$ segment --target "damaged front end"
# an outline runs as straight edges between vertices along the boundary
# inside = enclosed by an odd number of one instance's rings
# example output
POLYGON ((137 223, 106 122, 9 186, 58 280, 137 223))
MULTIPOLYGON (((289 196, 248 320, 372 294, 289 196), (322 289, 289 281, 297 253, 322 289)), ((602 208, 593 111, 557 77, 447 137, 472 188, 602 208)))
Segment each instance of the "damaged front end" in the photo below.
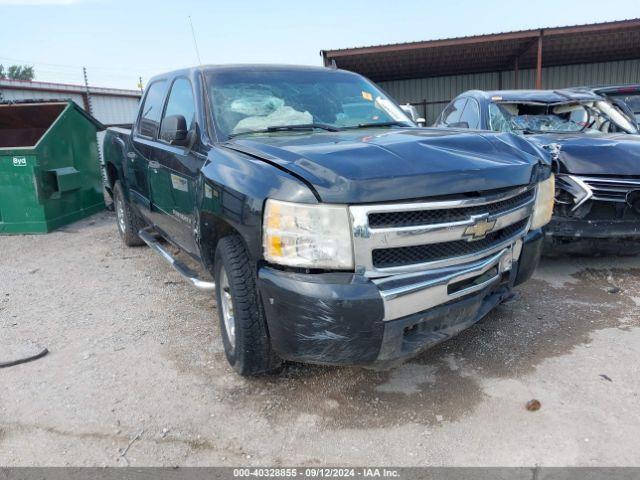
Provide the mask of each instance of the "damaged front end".
MULTIPOLYGON (((320 272, 282 267, 277 258, 258 269, 258 282, 273 349, 281 358, 309 363, 365 366, 369 368, 386 369, 416 355, 422 351, 450 338, 482 318, 497 305, 510 297, 512 288, 530 278, 539 260, 542 247, 542 228, 550 219, 553 206, 554 179, 548 165, 542 165, 535 172, 537 182, 496 191, 462 194, 418 201, 348 205, 351 241, 335 241, 333 245, 349 244, 353 255, 352 268, 320 272)), ((265 217, 265 245, 279 244, 275 236, 289 235, 293 225, 306 225, 306 232, 317 231, 321 224, 334 229, 339 220, 306 222, 299 214, 284 211, 292 206, 272 201, 265 217)), ((300 251, 301 242, 295 242, 296 252, 300 251)), ((280 242, 283 253, 287 242, 280 242)), ((315 206, 314 212, 327 206, 315 206)))
POLYGON ((556 203, 552 220, 545 230, 545 253, 551 254, 555 252, 592 254, 596 253, 635 254, 640 253, 640 176, 577 175, 560 173, 556 175, 556 203))

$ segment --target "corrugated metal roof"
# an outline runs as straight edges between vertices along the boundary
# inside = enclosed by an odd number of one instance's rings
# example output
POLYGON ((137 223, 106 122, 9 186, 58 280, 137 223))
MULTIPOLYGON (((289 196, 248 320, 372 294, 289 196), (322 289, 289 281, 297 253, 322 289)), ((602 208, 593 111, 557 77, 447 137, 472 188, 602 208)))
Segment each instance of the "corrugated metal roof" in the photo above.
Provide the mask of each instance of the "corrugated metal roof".
MULTIPOLYGON (((82 85, 59 83, 19 80, 7 79, 0 79, 0 87, 21 89, 22 90, 30 90, 53 91, 60 92, 64 91, 82 93, 86 92, 86 87, 82 85)), ((89 92, 93 94, 101 94, 123 96, 128 96, 141 97, 141 92, 137 90, 89 86, 89 92)))
POLYGON ((338 67, 358 72, 377 81, 381 81, 506 70, 512 68, 517 57, 520 68, 531 68, 536 62, 538 37, 543 37, 543 63, 547 66, 640 58, 640 18, 620 21, 526 30, 424 41, 323 51, 323 55, 326 65, 335 60, 338 67))
POLYGON ((631 18, 608 22, 598 22, 551 27, 541 27, 532 29, 514 30, 484 34, 453 37, 446 37, 438 39, 431 39, 407 42, 401 42, 385 44, 368 45, 324 50, 320 51, 329 55, 337 52, 354 51, 366 49, 378 49, 382 47, 397 47, 417 45, 432 42, 442 42, 466 40, 474 40, 494 36, 501 36, 517 34, 534 34, 535 37, 540 30, 548 32, 555 30, 579 28, 585 27, 614 25, 615 26, 621 23, 628 22, 635 22, 639 20, 638 18, 631 18))

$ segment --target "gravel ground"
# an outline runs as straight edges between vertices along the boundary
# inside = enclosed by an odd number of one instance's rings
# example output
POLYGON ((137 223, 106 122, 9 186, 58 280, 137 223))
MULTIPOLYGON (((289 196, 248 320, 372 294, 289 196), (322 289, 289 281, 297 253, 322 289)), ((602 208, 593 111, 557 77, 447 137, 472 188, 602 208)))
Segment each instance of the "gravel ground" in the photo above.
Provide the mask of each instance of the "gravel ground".
POLYGON ((457 337, 389 372, 290 364, 277 376, 248 380, 235 375, 224 359, 212 295, 193 290, 148 248, 124 248, 118 238, 113 215, 105 212, 46 236, 0 237, 0 362, 20 352, 45 346, 51 354, 34 362, 0 370, 0 465, 321 465, 563 465, 640 465, 640 366, 640 258, 560 259, 546 260, 531 281, 518 289, 518 296, 457 337), (538 411, 528 411, 524 406, 534 398, 542 404, 538 411))

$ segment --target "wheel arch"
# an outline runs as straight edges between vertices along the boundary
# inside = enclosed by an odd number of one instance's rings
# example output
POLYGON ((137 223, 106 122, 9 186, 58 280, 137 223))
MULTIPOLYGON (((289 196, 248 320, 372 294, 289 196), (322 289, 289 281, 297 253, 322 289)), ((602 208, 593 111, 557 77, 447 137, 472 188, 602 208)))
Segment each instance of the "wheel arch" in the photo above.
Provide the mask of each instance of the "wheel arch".
POLYGON ((105 171, 107 182, 106 188, 108 192, 113 199, 113 191, 116 181, 121 180, 118 169, 113 162, 110 161, 105 164, 105 171))
POLYGON ((214 273, 215 255, 217 247, 221 239, 232 235, 236 235, 241 238, 248 252, 250 252, 245 239, 238 229, 233 226, 223 218, 208 211, 200 212, 199 243, 202 261, 207 270, 213 275, 214 273))
POLYGON ((214 255, 220 239, 235 233, 241 238, 252 261, 257 268, 262 256, 262 226, 264 206, 267 198, 276 198, 280 200, 302 202, 316 204, 317 200, 311 190, 298 179, 269 163, 234 150, 218 147, 211 150, 208 155, 208 162, 202 167, 198 181, 197 196, 198 223, 197 228, 198 241, 202 261, 209 271, 213 273, 214 255))

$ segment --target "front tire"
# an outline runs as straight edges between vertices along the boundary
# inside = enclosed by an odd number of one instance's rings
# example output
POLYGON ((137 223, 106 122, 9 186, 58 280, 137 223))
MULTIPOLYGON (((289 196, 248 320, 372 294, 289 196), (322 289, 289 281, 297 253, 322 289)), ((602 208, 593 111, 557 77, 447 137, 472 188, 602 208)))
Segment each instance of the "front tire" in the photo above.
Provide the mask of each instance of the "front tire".
POLYGON ((214 271, 216 284, 216 297, 220 328, 226 357, 232 367, 242 376, 253 376, 269 372, 277 368, 280 362, 272 351, 265 318, 249 256, 240 236, 234 235, 220 239, 216 250, 214 271))
POLYGON ((128 246, 141 246, 146 243, 138 236, 138 231, 144 227, 144 222, 136 212, 134 212, 125 197, 123 191, 120 181, 116 181, 113 189, 114 207, 115 210, 118 230, 123 241, 128 246))

